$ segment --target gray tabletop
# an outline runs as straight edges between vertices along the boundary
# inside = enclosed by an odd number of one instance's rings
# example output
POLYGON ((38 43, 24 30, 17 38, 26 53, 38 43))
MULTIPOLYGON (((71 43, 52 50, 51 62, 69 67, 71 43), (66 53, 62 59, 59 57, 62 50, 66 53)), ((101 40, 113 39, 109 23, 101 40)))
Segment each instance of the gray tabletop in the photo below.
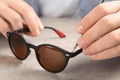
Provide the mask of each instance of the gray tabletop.
MULTIPOLYGON (((17 60, 12 53, 9 48, 7 40, 8 39, 0 39, 0 80, 120 80, 120 59, 119 57, 114 59, 101 61, 94 61, 92 60, 87 56, 82 53, 76 57, 71 59, 70 60, 67 66, 63 72, 55 74, 47 72, 39 65, 37 61, 33 49, 32 51, 28 58, 26 60, 22 61, 17 60)), ((66 34, 66 38, 64 38, 60 39, 52 30, 43 30, 40 34, 40 36, 36 37, 33 38, 33 37, 24 36, 26 40, 27 41, 32 43, 33 44, 37 45, 45 43, 53 44, 60 47, 65 49, 71 52, 77 40, 80 36, 74 31, 76 31, 76 27, 79 21, 80 20, 70 19, 42 19, 42 20, 46 26, 51 26, 62 31, 62 32, 66 34)))

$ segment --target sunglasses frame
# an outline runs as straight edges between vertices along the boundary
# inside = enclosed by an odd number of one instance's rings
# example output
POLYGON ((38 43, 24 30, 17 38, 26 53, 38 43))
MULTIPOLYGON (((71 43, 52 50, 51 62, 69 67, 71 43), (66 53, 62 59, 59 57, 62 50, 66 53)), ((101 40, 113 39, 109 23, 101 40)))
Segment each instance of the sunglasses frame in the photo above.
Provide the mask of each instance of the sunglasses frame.
MULTIPOLYGON (((23 37, 23 36, 17 33, 29 32, 29 29, 27 28, 23 29, 22 29, 12 32, 8 32, 7 34, 8 38, 8 42, 11 50, 12 52, 16 57, 17 58, 20 60, 25 60, 29 55, 31 51, 30 48, 34 49, 38 63, 46 70, 53 73, 58 73, 64 70, 68 63, 69 59, 74 57, 81 53, 82 51, 82 49, 80 49, 74 52, 69 52, 61 48, 51 44, 41 44, 37 46, 34 45, 27 42, 26 41, 23 37), (62 69, 63 70, 57 71, 51 71, 45 68, 41 63, 39 59, 40 59, 40 55, 39 55, 38 51, 41 46, 50 46, 59 50, 64 56, 66 60, 65 65, 62 69), (11 37, 12 35, 16 35, 20 37, 21 37, 21 40, 22 38, 26 46, 27 50, 27 51, 26 55, 24 59, 22 59, 17 56, 16 55, 13 50, 11 44, 11 37)), ((50 27, 47 28, 52 29, 50 27)))

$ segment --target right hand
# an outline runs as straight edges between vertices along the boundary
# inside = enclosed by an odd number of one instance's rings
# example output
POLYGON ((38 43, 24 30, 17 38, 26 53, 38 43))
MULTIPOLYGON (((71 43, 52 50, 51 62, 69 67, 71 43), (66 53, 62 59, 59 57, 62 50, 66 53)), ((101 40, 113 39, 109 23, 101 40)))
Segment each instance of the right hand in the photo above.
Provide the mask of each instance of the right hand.
POLYGON ((7 37, 6 34, 6 32, 12 31, 20 29, 24 28, 23 27, 23 23, 27 24, 29 29, 30 29, 30 35, 33 36, 38 36, 40 32, 43 28, 42 24, 39 18, 35 12, 32 7, 31 7, 23 0, 0 0, 0 32, 6 37, 7 37))

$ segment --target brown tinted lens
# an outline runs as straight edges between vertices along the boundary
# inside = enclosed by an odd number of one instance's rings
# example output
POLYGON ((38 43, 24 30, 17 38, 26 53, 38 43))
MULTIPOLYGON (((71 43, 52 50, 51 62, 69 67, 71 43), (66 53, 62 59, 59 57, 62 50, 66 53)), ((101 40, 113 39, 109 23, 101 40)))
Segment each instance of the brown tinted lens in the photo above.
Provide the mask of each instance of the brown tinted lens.
POLYGON ((65 68, 67 61, 65 56, 60 50, 50 46, 41 46, 38 51, 40 57, 39 61, 44 68, 49 71, 54 72, 60 72, 61 71, 65 68))
POLYGON ((16 57, 18 57, 20 59, 24 59, 26 57, 27 53, 27 48, 25 42, 21 36, 16 34, 12 34, 10 38, 10 42, 11 48, 16 57))

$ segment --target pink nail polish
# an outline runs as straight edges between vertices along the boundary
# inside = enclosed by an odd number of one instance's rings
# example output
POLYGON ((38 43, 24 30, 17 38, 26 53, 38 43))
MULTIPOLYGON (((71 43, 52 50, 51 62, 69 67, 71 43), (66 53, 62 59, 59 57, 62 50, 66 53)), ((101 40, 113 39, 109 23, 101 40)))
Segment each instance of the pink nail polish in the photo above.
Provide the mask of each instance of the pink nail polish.
POLYGON ((77 28, 77 31, 80 35, 82 32, 83 28, 84 27, 80 26, 77 28))

